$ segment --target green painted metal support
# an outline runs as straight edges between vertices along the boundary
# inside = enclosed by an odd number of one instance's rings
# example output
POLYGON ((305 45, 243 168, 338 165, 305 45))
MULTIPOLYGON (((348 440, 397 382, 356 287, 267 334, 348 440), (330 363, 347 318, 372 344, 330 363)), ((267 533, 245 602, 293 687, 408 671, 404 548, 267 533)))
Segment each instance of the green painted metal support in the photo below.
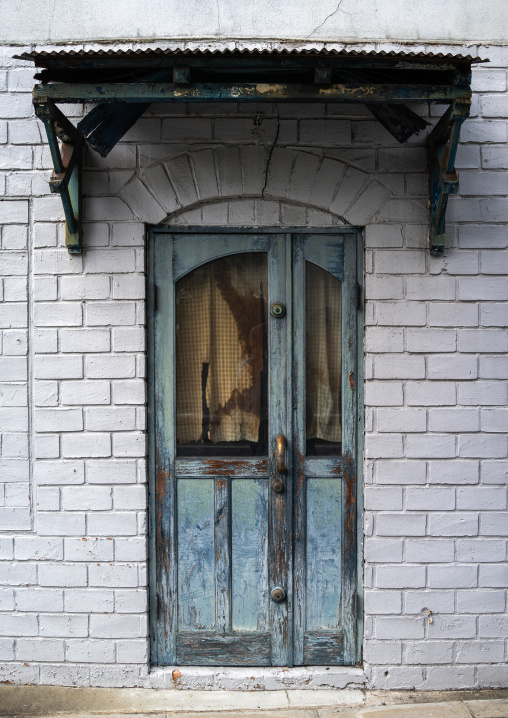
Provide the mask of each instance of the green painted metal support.
POLYGON ((81 208, 81 174, 83 138, 72 124, 54 104, 50 99, 42 103, 35 98, 34 103, 36 115, 45 125, 54 168, 50 181, 50 188, 51 192, 60 194, 63 206, 66 222, 66 245, 70 254, 78 254, 82 253, 81 208))
POLYGON ((457 100, 470 101, 470 88, 450 84, 428 85, 353 83, 346 83, 326 85, 286 83, 192 83, 188 85, 160 82, 131 82, 127 83, 103 83, 36 85, 34 89, 34 99, 42 101, 48 98, 60 103, 91 102, 114 102, 141 103, 202 101, 207 102, 225 101, 246 102, 347 102, 380 103, 432 102, 447 103, 457 100))
POLYGON ((431 254, 435 256, 443 255, 445 247, 445 217, 449 194, 458 194, 458 179, 455 169, 455 161, 461 126, 470 113, 470 103, 453 102, 428 137, 429 175, 429 186, 431 209, 429 244, 431 254))

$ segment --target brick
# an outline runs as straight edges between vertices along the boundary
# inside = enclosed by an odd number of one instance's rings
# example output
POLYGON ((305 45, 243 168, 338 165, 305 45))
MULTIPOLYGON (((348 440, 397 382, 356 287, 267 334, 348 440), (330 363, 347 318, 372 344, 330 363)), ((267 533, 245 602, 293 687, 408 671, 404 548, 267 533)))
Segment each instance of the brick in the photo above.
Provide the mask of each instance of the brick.
POLYGON ((58 329, 36 329, 34 332, 34 350, 36 354, 55 353, 58 351, 58 329))
POLYGON ((426 527, 426 515, 420 515, 400 513, 385 513, 377 515, 377 535, 382 536, 421 536, 425 535, 426 527))
POLYGON ((19 563, 12 563, 2 562, 0 565, 0 585, 6 585, 11 586, 32 584, 36 583, 36 578, 37 572, 35 564, 19 563))
POLYGON ((451 461, 430 461, 429 466, 430 470, 429 475, 429 482, 433 484, 477 484, 479 480, 479 467, 477 461, 468 461, 455 460, 451 461))
POLYGON ((375 626, 375 635, 376 639, 387 639, 391 640, 404 639, 424 639, 424 625, 423 618, 418 617, 394 616, 376 619, 375 626))
POLYGON ((455 405, 456 401, 456 388, 454 383, 441 381, 437 382, 427 381, 408 381, 406 387, 406 401, 409 406, 436 406, 455 405))
POLYGON ((34 413, 35 415, 35 430, 41 432, 56 431, 60 432, 71 431, 78 431, 83 429, 83 417, 81 409, 36 409, 34 413))
POLYGON ((395 511, 402 510, 403 503, 402 496, 402 488, 396 487, 372 487, 370 486, 365 488, 365 508, 380 511, 395 511))
POLYGON ((365 290, 365 296, 368 300, 379 299, 404 299, 404 283, 402 277, 375 275, 367 275, 365 279, 364 292, 365 290))
POLYGON ((113 343, 113 351, 126 352, 143 352, 145 349, 145 330, 141 327, 124 327, 121 329, 113 329, 112 333, 113 343))
MULTIPOLYGON (((22 328, 27 326, 27 309, 25 303, 6 303, 0 304, 0 327, 5 329, 12 328, 22 328)), ((7 351, 4 346, 4 353, 12 353, 7 351)))
POLYGON ((367 406, 399 406, 403 404, 403 391, 401 382, 396 382, 368 381, 365 386, 365 401, 367 406))
POLYGON ((81 486, 77 487, 64 487, 62 490, 62 506, 65 511, 71 511, 108 510, 112 508, 111 490, 105 487, 95 486, 81 486))
POLYGON ((417 591, 407 591, 405 595, 405 612, 412 614, 424 613, 431 609, 435 613, 454 613, 455 607, 454 590, 419 590, 417 591))
POLYGON ((86 374, 87 378, 97 379, 118 378, 135 378, 135 357, 131 356, 104 356, 91 356, 86 358, 86 374))
POLYGON ((508 583, 508 565, 496 563, 498 564, 482 564, 479 568, 479 586, 484 587, 504 589, 508 583))
POLYGON ((28 224, 28 200, 0 200, 0 223, 4 225, 7 224, 28 224))
POLYGON ((129 431, 136 428, 136 420, 135 409, 130 407, 98 407, 85 410, 86 424, 87 431, 129 431))
POLYGON ((433 302, 429 304, 429 326, 451 327, 468 326, 478 326, 478 305, 461 303, 439 302, 433 302))
POLYGON ((78 663, 114 663, 115 659, 115 648, 113 643, 107 640, 81 639, 70 639, 66 641, 66 655, 67 661, 78 663))
MULTIPOLYGON (((38 533, 42 536, 62 536, 83 535, 85 532, 85 515, 76 513, 71 514, 67 514, 55 512, 42 512, 38 511, 38 533)), ((64 584, 43 584, 39 575, 39 580, 42 585, 66 585, 64 584)), ((64 571, 61 577, 65 580, 64 571)))
POLYGON ((35 458, 42 459, 56 458, 60 456, 60 446, 59 435, 55 434, 48 434, 42 435, 40 434, 35 436, 35 458))
POLYGON ((471 248, 477 248, 482 249, 489 248, 496 249, 508 247, 508 238, 503 225, 491 224, 481 223, 483 224, 464 224, 459 227, 459 246, 466 249, 471 248))
POLYGON ((62 352, 84 353, 103 352, 109 352, 110 348, 110 333, 108 329, 62 329, 60 332, 60 347, 62 352))
POLYGON ((116 405, 120 404, 145 404, 146 400, 146 385, 144 380, 129 380, 125 381, 113 381, 113 401, 116 405))
POLYGON ((61 539, 26 536, 19 536, 15 538, 14 550, 14 554, 17 560, 59 560, 63 559, 63 545, 61 539))
POLYGON ((64 484, 62 485, 75 484, 82 484, 84 481, 84 466, 83 462, 77 461, 39 461, 35 463, 34 473, 37 484, 41 485, 64 484))
POLYGON ((450 690, 472 688, 476 685, 475 676, 475 669, 471 666, 450 666, 444 672, 442 666, 430 666, 427 670, 427 676, 424 684, 425 690, 441 690, 446 688, 450 690))
POLYGON ((385 665, 400 664, 402 660, 402 643, 399 641, 377 641, 370 639, 372 640, 367 641, 364 648, 364 657, 367 662, 372 664, 385 665))
POLYGON ((136 565, 123 565, 99 564, 94 564, 89 567, 89 584, 93 587, 136 587, 138 584, 138 570, 136 565))
POLYGON ((373 591, 369 590, 365 592, 364 600, 365 612, 368 614, 400 614, 402 606, 402 596, 400 591, 373 591))
MULTIPOLYGON (((139 561, 143 562, 146 561, 147 555, 147 542, 145 537, 137 537, 135 538, 119 538, 115 539, 115 559, 118 561, 139 561)), ((145 507, 146 505, 146 493, 144 493, 145 501, 145 507)))
POLYGON ((470 277, 459 278, 458 283, 458 299, 468 301, 478 301, 482 300, 493 301, 508 300, 508 279, 504 277, 488 276, 470 277))
MULTIPOLYGON (((484 220, 488 222, 506 222, 508 219, 508 202, 506 197, 495 197, 491 199, 482 199, 480 202, 480 220, 484 220)), ((506 256, 500 256, 499 260, 501 267, 497 266, 491 252, 489 252, 489 258, 486 263, 482 262, 482 271, 485 273, 500 274, 504 273, 501 268, 507 266, 506 261, 506 256)))
POLYGON ((96 514, 90 513, 88 516, 88 534, 94 536, 123 536, 136 535, 137 531, 137 520, 136 513, 132 512, 115 512, 117 513, 106 514, 100 513, 96 514))
POLYGON ((28 409, 25 407, 7 407, 3 408, 0 408, 0 431, 9 432, 22 432, 28 430, 28 409))
POLYGON ((507 324, 506 316, 508 308, 506 303, 498 303, 490 302, 481 305, 480 310, 480 324, 483 326, 496 326, 503 327, 507 324))
POLYGON ((424 641, 413 642, 409 641, 405 643, 404 663, 411 665, 448 664, 453 663, 453 654, 454 644, 450 641, 435 641, 427 639, 424 641))
POLYGON ((101 484, 135 483, 137 469, 135 461, 121 460, 116 459, 112 461, 87 461, 87 479, 88 483, 101 484))
POLYGON ((504 612, 505 602, 505 597, 503 591, 487 590, 477 589, 473 591, 469 589, 457 591, 457 611, 461 613, 469 613, 477 615, 481 606, 481 613, 500 613, 504 612))
POLYGON ((379 484, 422 484, 426 483, 426 463, 423 461, 410 461, 405 460, 401 461, 376 461, 376 482, 379 484))
POLYGON ((87 573, 86 566, 58 563, 44 563, 39 566, 39 582, 41 586, 67 587, 76 586, 87 586, 87 573))
POLYGON ((507 451, 507 440, 505 435, 498 435, 478 434, 476 435, 464 435, 459 437, 459 456, 471 458, 501 458, 506 457, 507 451))
MULTIPOLYGON (((478 372, 477 365, 478 363, 476 357, 457 354, 451 355, 432 355, 428 357, 427 363, 428 379, 476 379, 478 372)), ((459 385, 459 392, 461 387, 459 385)))
POLYGON ((429 536, 478 536, 478 514, 459 513, 455 511, 446 513, 432 513, 429 517, 429 536))
POLYGON ((147 506, 147 502, 146 489, 144 485, 139 486, 121 487, 114 489, 114 503, 115 509, 122 510, 145 510, 147 506))
POLYGON ((379 274, 392 274, 396 273, 405 274, 421 274, 425 273, 425 265, 426 257, 423 251, 403 249, 399 251, 393 250, 378 250, 375 254, 375 272, 379 274))
MULTIPOLYGON (((420 277, 408 276, 406 283, 406 297, 410 300, 454 300, 456 295, 455 278, 440 275, 438 276, 428 276, 420 277)), ((431 310, 433 305, 430 304, 431 310)))
POLYGON ((481 533, 485 536, 508 536, 508 514, 504 512, 497 512, 493 513, 483 513, 481 516, 481 533))
POLYGON ((492 540, 483 538, 483 541, 462 539, 457 542, 457 561, 466 562, 504 561, 506 553, 506 542, 503 540, 492 540))
POLYGON ((498 432, 503 433, 508 432, 508 410, 504 408, 500 408, 496 409, 482 409, 482 429, 487 432, 498 432))
POLYGON ((132 325, 136 322, 135 311, 135 305, 130 302, 89 302, 86 307, 86 325, 93 326, 109 325, 116 326, 132 325))
POLYGON ((409 434, 406 438, 406 456, 409 458, 452 458, 456 456, 455 437, 450 435, 413 435, 409 434))
POLYGON ((428 413, 429 419, 429 431, 448 432, 455 433, 465 431, 463 432, 479 431, 479 413, 477 408, 437 408, 435 409, 430 409, 428 413))
POLYGON ((137 638, 140 636, 140 624, 138 616, 116 615, 110 614, 108 615, 94 615, 90 616, 90 636, 93 638, 119 638, 124 640, 130 637, 137 638))
POLYGON ((148 656, 148 645, 146 640, 141 640, 137 641, 117 641, 117 660, 122 663, 146 663, 148 656))
POLYGON ((375 375, 377 379, 417 379, 425 377, 425 360, 423 356, 414 356, 402 354, 385 354, 374 358, 375 375))
POLYGON ((146 454, 146 438, 145 434, 123 433, 125 434, 113 434, 113 453, 115 457, 144 457, 146 454))
POLYGON ((395 434, 381 434, 375 435, 371 434, 367 434, 365 438, 365 456, 368 458, 401 458, 404 454, 402 440, 402 436, 395 434))
POLYGON ((408 329, 406 332, 407 351, 415 353, 452 352, 456 351, 456 332, 451 330, 408 329))
POLYGON ((487 687, 502 688, 506 686, 508 682, 508 666, 502 664, 494 665, 478 665, 477 672, 479 685, 487 687))
POLYGON ((40 635, 44 636, 61 637, 65 638, 70 637, 85 637, 88 633, 88 622, 87 617, 76 615, 47 615, 42 614, 39 618, 40 635))
POLYGON ((114 592, 102 589, 92 589, 88 587, 84 589, 70 589, 64 591, 65 608, 67 612, 76 613, 101 613, 101 614, 113 612, 114 608, 114 592))
POLYGON ((422 326, 426 324, 426 309, 425 305, 415 302, 409 302, 380 302, 377 307, 377 322, 379 325, 400 326, 422 326))
POLYGON ((83 361, 81 356, 49 356, 35 356, 34 361, 34 374, 37 379, 70 379, 81 378, 83 375, 83 361))
POLYGON ((17 637, 32 636, 37 636, 38 632, 37 616, 28 614, 25 615, 21 614, 11 615, 3 613, 5 614, 0 614, 0 636, 13 636, 17 637))
POLYGON ((455 509, 455 490, 452 488, 447 488, 425 487, 427 488, 408 487, 406 491, 406 510, 426 511, 449 510, 455 509))
POLYGON ((425 432, 427 423, 425 410, 415 409, 397 409, 381 408, 376 411, 377 421, 377 430, 380 432, 425 432))
POLYGON ((508 379, 508 363, 505 356, 483 356, 485 357, 480 356, 479 364, 480 368, 479 373, 480 377, 487 378, 508 379))
MULTIPOLYGON (((127 272, 134 272, 136 268, 136 256, 133 249, 101 249, 86 253, 86 270, 87 274, 102 274, 115 273, 124 274, 127 272)), ((108 214, 108 220, 112 219, 111 214, 108 214)), ((107 198, 108 204, 111 198, 107 198)))
POLYGON ((109 434, 105 433, 94 433, 72 434, 73 433, 62 436, 62 450, 63 456, 70 458, 106 457, 111 455, 111 439, 109 434))
POLYGON ((453 540, 441 540, 435 539, 429 540, 419 539, 415 540, 409 539, 406 542, 406 561, 413 563, 439 563, 450 562, 454 560, 454 544, 453 540))
POLYGON ((16 659, 22 661, 35 661, 39 662, 50 661, 64 661, 64 642, 60 640, 42 639, 18 639, 16 643, 16 659))
POLYGON ((474 664, 485 663, 502 663, 504 656, 504 646, 502 641, 466 641, 458 643, 456 663, 470 663, 474 664))
POLYGON ((79 405, 86 404, 90 405, 103 404, 110 404, 110 381, 92 381, 82 380, 80 381, 66 381, 61 383, 60 388, 60 400, 62 405, 79 405))
POLYGON ((479 638, 508 638, 508 615, 501 615, 499 616, 494 615, 490 616, 479 616, 479 638))
POLYGON ((457 490, 457 508, 463 510, 501 510, 506 509, 507 505, 506 488, 476 486, 478 487, 462 487, 457 490))
MULTIPOLYGON (((131 221, 135 219, 133 212, 126 202, 119 197, 92 197, 84 200, 84 213, 89 221, 101 221, 114 220, 131 221)), ((95 271, 89 267, 96 267, 94 261, 89 259, 93 256, 93 253, 87 256, 88 271, 95 271)), ((128 191, 124 191, 128 201, 134 201, 135 197, 128 191)), ((111 270, 102 268, 102 272, 111 270)), ((119 271, 129 271, 127 268, 119 271)), ((47 217, 42 218, 47 220, 47 217)))
POLYGON ((447 565, 436 565, 428 567, 428 586, 431 588, 473 588, 477 586, 477 577, 478 571, 476 565, 459 565, 449 564, 447 565))

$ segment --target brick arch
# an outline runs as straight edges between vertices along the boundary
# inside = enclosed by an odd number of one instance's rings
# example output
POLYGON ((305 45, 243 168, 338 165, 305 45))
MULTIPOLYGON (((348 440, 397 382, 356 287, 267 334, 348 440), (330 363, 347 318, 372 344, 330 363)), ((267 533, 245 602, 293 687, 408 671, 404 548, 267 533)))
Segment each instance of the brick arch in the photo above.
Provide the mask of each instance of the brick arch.
POLYGON ((365 170, 334 157, 303 150, 275 147, 270 149, 257 144, 239 146, 228 146, 190 151, 138 171, 119 191, 119 195, 141 221, 153 224, 170 222, 172 218, 207 203, 249 198, 303 205, 334 216, 343 224, 366 225, 393 193, 390 189, 365 170))

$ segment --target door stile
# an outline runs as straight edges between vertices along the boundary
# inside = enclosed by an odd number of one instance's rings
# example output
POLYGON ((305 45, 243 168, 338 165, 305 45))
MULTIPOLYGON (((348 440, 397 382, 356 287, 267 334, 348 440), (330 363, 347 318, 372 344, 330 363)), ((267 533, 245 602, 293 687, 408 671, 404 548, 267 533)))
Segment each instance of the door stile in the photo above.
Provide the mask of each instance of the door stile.
MULTIPOLYGON (((276 438, 280 433, 287 439, 287 407, 286 396, 288 384, 287 316, 280 318, 269 316, 269 336, 270 358, 269 385, 269 455, 271 459, 271 480, 269 486, 269 592, 280 586, 286 594, 290 593, 288 582, 289 573, 288 568, 290 557, 288 544, 290 533, 288 495, 288 472, 282 478, 285 485, 285 490, 279 493, 273 490, 273 481, 276 476, 276 438)), ((270 618, 272 646, 271 653, 271 665, 288 666, 291 656, 291 642, 288 628, 289 612, 287 599, 279 602, 270 600, 270 618)), ((268 257, 268 290, 269 304, 279 302, 285 305, 287 311, 289 297, 284 273, 286 268, 287 240, 283 235, 272 239, 272 245, 268 257)))
POLYGON ((293 294, 293 355, 292 366, 294 386, 294 402, 292 410, 294 430, 293 435, 294 497, 293 528, 293 612, 294 621, 293 632, 293 661, 295 665, 303 665, 304 630, 305 624, 306 540, 306 517, 305 430, 305 356, 305 274, 304 237, 298 234, 293 236, 293 265, 292 272, 294 289, 293 294))
POLYGON ((215 557, 216 631, 223 634, 231 632, 231 600, 232 594, 231 553, 231 478, 223 476, 215 479, 214 488, 214 535, 215 557))
POLYGON ((156 550, 154 611, 157 639, 157 663, 170 664, 176 661, 175 645, 177 606, 176 516, 176 484, 174 468, 175 442, 167 438, 175 436, 174 415, 175 394, 174 345, 174 308, 172 243, 167 236, 154 234, 152 260, 153 292, 158 298, 153 315, 154 359, 152 374, 154 385, 155 406, 153 412, 154 432, 153 460, 155 472, 155 504, 153 533, 155 537, 156 550))
POLYGON ((354 665, 356 661, 356 569, 357 559, 356 508, 356 471, 357 395, 358 376, 357 367, 357 360, 356 255, 356 235, 344 235, 345 258, 344 265, 343 339, 342 407, 343 425, 344 489, 342 496, 342 513, 343 517, 342 542, 344 552, 341 600, 341 622, 344 632, 344 662, 348 665, 354 665))

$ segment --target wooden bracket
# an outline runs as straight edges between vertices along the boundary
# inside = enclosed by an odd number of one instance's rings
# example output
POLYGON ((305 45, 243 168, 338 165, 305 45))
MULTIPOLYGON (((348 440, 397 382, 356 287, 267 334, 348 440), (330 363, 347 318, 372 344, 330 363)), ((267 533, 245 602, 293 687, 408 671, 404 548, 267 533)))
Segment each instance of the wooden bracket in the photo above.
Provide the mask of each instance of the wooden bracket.
POLYGON ((445 244, 445 217, 449 194, 458 194, 458 179, 455 168, 455 161, 461 127, 465 119, 469 116, 470 106, 468 102, 455 101, 450 106, 428 137, 429 177, 430 209, 431 208, 429 246, 431 255, 438 256, 444 254, 445 244))
POLYGON ((82 238, 81 219, 82 215, 81 178, 83 138, 72 124, 55 105, 49 98, 39 98, 34 101, 35 113, 45 126, 54 169, 49 182, 51 192, 60 194, 66 219, 66 245, 70 254, 82 254, 82 238))

